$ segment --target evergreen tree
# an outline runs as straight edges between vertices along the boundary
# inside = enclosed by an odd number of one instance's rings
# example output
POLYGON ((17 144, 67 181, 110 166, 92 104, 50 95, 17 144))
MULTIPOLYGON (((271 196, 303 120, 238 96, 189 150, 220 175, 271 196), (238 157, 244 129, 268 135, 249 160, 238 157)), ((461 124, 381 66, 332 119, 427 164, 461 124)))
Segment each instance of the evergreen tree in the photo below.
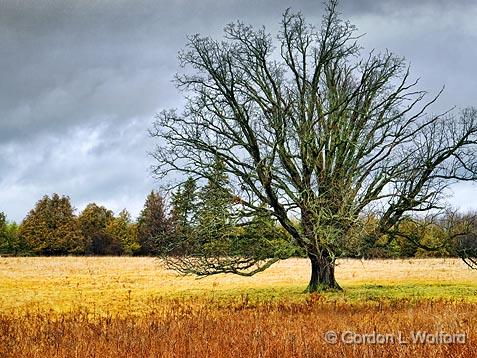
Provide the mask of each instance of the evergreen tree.
POLYGON ((106 230, 109 235, 114 238, 114 241, 120 243, 121 253, 128 255, 132 255, 140 249, 140 245, 137 238, 137 228, 136 224, 132 223, 131 218, 129 212, 125 209, 123 209, 118 216, 113 218, 107 225, 106 230))
POLYGON ((162 253, 166 250, 167 242, 170 238, 171 228, 171 224, 166 215, 166 206, 164 198, 158 192, 151 191, 146 200, 144 207, 139 216, 138 221, 137 235, 140 246, 139 254, 146 255, 157 255, 162 253))
POLYGON ((115 237, 108 232, 107 227, 114 219, 113 212, 103 206, 99 206, 94 203, 89 203, 81 214, 78 219, 81 230, 87 242, 87 254, 98 255, 117 255, 121 253, 121 242, 115 237))
POLYGON ((299 248, 293 244, 290 236, 282 229, 278 225, 265 205, 261 205, 262 210, 257 210, 251 221, 245 226, 243 234, 236 239, 236 247, 235 251, 237 255, 248 257, 253 257, 257 259, 263 259, 275 257, 284 258, 296 255, 302 255, 299 248))
POLYGON ((196 219, 197 203, 197 188, 195 180, 190 176, 184 183, 172 196, 171 205, 172 203, 171 218, 174 228, 190 228, 196 219))
POLYGON ((216 157, 209 174, 207 184, 199 191, 199 205, 197 217, 197 234, 198 240, 197 244, 200 246, 206 245, 211 247, 222 244, 226 244, 231 233, 231 218, 232 196, 229 190, 229 180, 225 172, 224 162, 216 157))
POLYGON ((53 255, 80 254, 85 252, 86 247, 86 243, 79 227, 77 218, 74 214, 69 197, 65 196, 60 197, 56 192, 51 198, 46 195, 36 203, 35 208, 31 210, 20 226, 19 230, 21 235, 31 249, 33 253, 43 255, 53 255))
POLYGON ((172 196, 171 205, 171 213, 170 217, 171 221, 171 235, 169 245, 165 253, 167 255, 181 255, 186 253, 191 248, 190 244, 195 242, 195 226, 197 218, 197 188, 195 180, 190 176, 177 190, 172 196))

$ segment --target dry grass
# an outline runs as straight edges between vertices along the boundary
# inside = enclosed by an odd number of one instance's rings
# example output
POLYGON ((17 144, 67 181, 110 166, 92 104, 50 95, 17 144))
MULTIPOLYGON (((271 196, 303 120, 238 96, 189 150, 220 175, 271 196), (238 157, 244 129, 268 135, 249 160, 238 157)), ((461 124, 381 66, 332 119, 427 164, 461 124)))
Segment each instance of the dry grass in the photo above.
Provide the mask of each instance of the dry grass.
MULTIPOLYGON (((0 258, 0 312, 47 310, 62 312, 85 308, 98 313, 141 312, 148 309, 151 304, 159 298, 201 296, 220 298, 237 297, 245 293, 256 299, 280 298, 303 300, 306 296, 301 294, 309 278, 309 262, 305 259, 292 259, 280 262, 266 271, 251 278, 226 275, 198 279, 191 277, 178 277, 174 273, 163 270, 159 261, 153 258, 109 257, 102 258, 78 257, 40 258, 0 258)), ((423 260, 379 260, 373 261, 341 260, 337 269, 337 280, 345 289, 344 294, 333 294, 341 298, 359 300, 377 298, 464 298, 471 301, 477 301, 477 271, 469 270, 460 259, 427 259, 423 260)))
POLYGON ((410 356, 435 357, 477 357, 477 315, 475 309, 477 298, 477 273, 468 269, 458 260, 427 259, 422 260, 370 261, 342 260, 337 270, 338 279, 345 292, 310 296, 301 293, 308 281, 308 261, 299 259, 287 260, 252 278, 220 276, 198 280, 176 276, 162 269, 159 262, 149 258, 0 258, 0 357, 250 357, 387 357, 410 356), (344 332, 392 334, 396 341, 385 344, 329 344, 324 339, 325 331, 336 331, 339 337, 344 332), (398 344, 398 335, 410 342, 414 331, 461 333, 467 334, 466 344, 398 344))
POLYGON ((217 305, 217 301, 202 301, 174 300, 165 302, 145 315, 116 317, 112 316, 92 317, 86 313, 79 312, 59 315, 44 313, 19 316, 0 316, 0 356, 5 357, 403 357, 477 357, 477 347, 475 343, 477 319, 474 306, 468 303, 458 303, 445 301, 413 303, 406 301, 379 303, 352 304, 340 302, 323 302, 317 295, 305 302, 299 303, 276 302, 272 303, 251 304, 244 299, 231 301, 227 306, 217 305), (396 340, 387 344, 329 344, 324 339, 324 333, 331 330, 341 334, 346 331, 361 333, 370 333, 374 331, 395 336, 396 340), (463 333, 468 335, 466 344, 411 344, 412 332, 420 330, 430 332, 463 333), (398 344, 399 332, 409 344, 398 344))

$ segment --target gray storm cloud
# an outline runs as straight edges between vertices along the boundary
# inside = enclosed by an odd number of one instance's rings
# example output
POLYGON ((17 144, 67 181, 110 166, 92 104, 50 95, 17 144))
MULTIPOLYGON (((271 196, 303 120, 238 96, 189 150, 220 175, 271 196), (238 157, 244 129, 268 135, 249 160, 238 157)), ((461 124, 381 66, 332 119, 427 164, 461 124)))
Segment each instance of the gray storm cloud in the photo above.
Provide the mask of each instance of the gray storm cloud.
MULTIPOLYGON (((0 211, 5 211, 10 219, 20 221, 42 195, 56 192, 71 196, 73 203, 80 209, 90 201, 101 203, 116 211, 126 207, 136 216, 148 191, 160 184, 151 179, 148 168, 152 163, 146 153, 154 145, 146 134, 155 114, 161 109, 180 105, 180 96, 170 82, 178 66, 176 53, 185 43, 186 34, 200 33, 220 37, 224 24, 238 19, 273 30, 277 28, 281 13, 288 7, 302 11, 310 22, 319 23, 323 7, 320 1, 184 1, 70 1, 30 1, 0 0, 0 211)), ((476 1, 394 1, 348 0, 341 3, 342 14, 367 35, 361 39, 366 51, 388 49, 409 59, 414 77, 421 77, 421 87, 434 93, 444 85, 446 89, 436 110, 477 104, 477 77, 473 73, 477 52, 476 1)), ((474 186, 456 186, 456 198, 476 197, 477 191, 474 186)), ((472 206, 459 200, 460 207, 472 206)))

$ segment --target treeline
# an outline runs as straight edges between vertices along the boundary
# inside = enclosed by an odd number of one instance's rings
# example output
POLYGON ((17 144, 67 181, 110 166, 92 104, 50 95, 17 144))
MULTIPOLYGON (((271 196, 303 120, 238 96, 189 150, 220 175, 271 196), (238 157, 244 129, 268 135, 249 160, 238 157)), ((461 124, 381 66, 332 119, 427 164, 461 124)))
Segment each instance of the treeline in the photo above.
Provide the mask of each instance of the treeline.
MULTIPOLYGON (((173 192, 168 201, 160 193, 153 191, 147 196, 144 206, 137 220, 133 221, 126 209, 116 215, 110 210, 94 203, 89 204, 77 216, 68 196, 54 195, 41 198, 20 224, 7 221, 5 215, 0 211, 0 255, 149 255, 153 256, 170 255, 176 256, 210 254, 227 256, 232 255, 257 258, 301 256, 305 253, 295 245, 289 235, 274 219, 265 206, 245 221, 240 213, 241 199, 231 194, 230 185, 222 163, 217 160, 208 174, 210 180, 199 187, 194 179, 190 178, 173 192)), ((395 234, 376 237, 372 235, 379 220, 371 215, 360 219, 362 223, 360 232, 344 234, 340 256, 366 258, 389 258, 462 256, 463 250, 477 250, 477 241, 475 235, 458 236, 451 233, 469 232, 469 223, 474 226, 471 232, 477 232, 476 215, 447 216, 437 221, 429 222, 424 219, 408 219, 399 224, 395 234), (467 226, 464 231, 460 226, 465 222, 467 226)))
POLYGON ((260 256, 276 256, 283 247, 287 248, 287 254, 299 254, 288 250, 298 250, 290 242, 286 232, 278 226, 269 214, 257 214, 246 227, 234 223, 233 214, 234 199, 227 188, 228 182, 221 163, 217 162, 211 170, 211 180, 200 189, 191 177, 172 194, 168 204, 161 193, 153 191, 146 198, 144 207, 136 221, 132 220, 126 209, 116 215, 110 210, 94 203, 88 204, 83 211, 76 215, 69 197, 55 194, 41 198, 20 224, 7 221, 5 215, 0 212, 0 255, 145 255, 158 256, 167 254, 176 255, 196 253, 205 248, 213 249, 211 243, 217 242, 219 238, 233 238, 238 243, 234 254, 247 255, 248 246, 239 244, 243 241, 265 242, 260 249, 260 256))
MULTIPOLYGON (((257 215, 246 225, 232 223, 227 206, 233 205, 223 188, 207 185, 198 192, 194 180, 190 179, 172 195, 170 208, 160 193, 153 191, 147 196, 144 206, 137 220, 133 221, 127 210, 123 210, 117 215, 105 207, 92 203, 76 216, 69 197, 56 194, 45 196, 39 200, 20 225, 7 221, 4 213, 0 211, 0 255, 26 256, 33 255, 127 255, 159 256, 166 254, 177 255, 198 253, 207 248, 219 250, 212 244, 225 236, 237 242, 235 254, 242 255, 257 254, 257 249, 263 257, 282 256, 302 256, 300 249, 294 245, 288 234, 265 212, 257 215)), ((447 257, 459 256, 459 250, 466 247, 476 249, 477 241, 473 235, 455 240, 449 240, 448 220, 430 224, 410 219, 400 224, 400 234, 393 237, 384 235, 375 240, 364 234, 349 238, 341 255, 349 257, 372 258, 447 257)), ((372 228, 373 220, 368 218, 363 226, 363 231, 372 228)))
POLYGON ((0 255, 43 255, 47 256, 54 255, 114 255, 133 254, 140 249, 137 223, 132 221, 129 213, 125 209, 115 216, 111 210, 93 203, 89 204, 79 215, 75 215, 74 210, 69 197, 54 194, 50 197, 46 195, 38 201, 35 206, 19 225, 6 221, 4 213, 0 213, 0 255))
POLYGON ((0 212, 0 255, 150 255, 158 255, 167 240, 172 240, 173 234, 173 219, 167 212, 165 200, 159 193, 152 191, 147 197, 144 207, 137 220, 133 221, 129 212, 125 209, 116 215, 106 207, 91 203, 86 206, 83 211, 76 216, 69 197, 55 194, 41 198, 20 224, 7 221, 4 213, 0 212))

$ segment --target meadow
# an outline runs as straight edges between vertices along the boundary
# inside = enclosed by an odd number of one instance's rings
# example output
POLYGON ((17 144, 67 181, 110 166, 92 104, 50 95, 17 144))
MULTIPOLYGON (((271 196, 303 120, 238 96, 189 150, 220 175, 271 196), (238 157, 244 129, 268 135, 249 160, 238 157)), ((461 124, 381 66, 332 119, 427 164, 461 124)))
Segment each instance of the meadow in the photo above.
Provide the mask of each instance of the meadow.
POLYGON ((441 357, 477 357, 477 271, 470 270, 458 259, 363 260, 340 260, 336 271, 338 281, 344 288, 343 292, 329 292, 311 295, 303 293, 309 277, 309 265, 306 259, 290 259, 277 263, 268 270, 251 278, 223 275, 200 279, 181 277, 164 269, 159 260, 152 258, 114 257, 33 257, 29 258, 0 258, 0 357, 318 357, 395 357, 406 356, 441 357), (416 341, 416 333, 429 336, 419 336, 426 342, 416 341))

